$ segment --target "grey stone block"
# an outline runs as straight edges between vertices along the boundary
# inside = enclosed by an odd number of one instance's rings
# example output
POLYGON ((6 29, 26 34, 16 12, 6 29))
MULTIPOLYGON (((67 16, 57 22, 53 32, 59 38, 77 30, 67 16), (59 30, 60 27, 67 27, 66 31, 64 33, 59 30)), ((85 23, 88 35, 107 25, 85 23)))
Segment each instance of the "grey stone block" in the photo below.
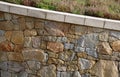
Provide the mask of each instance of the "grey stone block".
POLYGON ((27 17, 27 9, 19 5, 16 6, 12 5, 14 6, 10 6, 10 13, 18 14, 22 15, 26 15, 27 17))
POLYGON ((104 27, 105 19, 101 18, 92 17, 86 16, 85 25, 95 27, 103 28, 104 27))
POLYGON ((64 22, 64 18, 65 18, 64 14, 57 13, 56 11, 56 13, 48 12, 47 13, 46 19, 51 20, 57 21, 64 22))
POLYGON ((7 12, 9 12, 9 6, 7 4, 1 3, 0 4, 0 11, 7 12))
POLYGON ((116 30, 120 30, 120 21, 114 20, 110 20, 106 19, 104 28, 109 29, 116 30))
POLYGON ((46 13, 39 10, 40 9, 34 8, 30 8, 32 9, 28 9, 28 14, 26 15, 33 17, 41 18, 45 19, 46 15, 46 13))
POLYGON ((86 16, 72 14, 67 14, 65 18, 65 22, 70 23, 82 25, 84 25, 85 17, 86 16))

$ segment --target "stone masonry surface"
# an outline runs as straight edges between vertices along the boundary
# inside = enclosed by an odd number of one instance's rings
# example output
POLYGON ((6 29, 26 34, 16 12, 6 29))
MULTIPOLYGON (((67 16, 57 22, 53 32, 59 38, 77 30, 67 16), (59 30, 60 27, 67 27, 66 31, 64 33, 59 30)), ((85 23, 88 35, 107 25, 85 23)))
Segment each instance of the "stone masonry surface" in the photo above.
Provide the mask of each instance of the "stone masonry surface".
MULTIPOLYGON (((120 77, 120 31, 116 31, 107 29, 90 27, 89 25, 87 26, 64 23, 65 22, 59 22, 41 19, 30 17, 19 15, 9 13, 1 12, 0 13, 0 77, 120 77)), ((101 26, 99 25, 101 24, 97 23, 93 25, 96 25, 101 26)))

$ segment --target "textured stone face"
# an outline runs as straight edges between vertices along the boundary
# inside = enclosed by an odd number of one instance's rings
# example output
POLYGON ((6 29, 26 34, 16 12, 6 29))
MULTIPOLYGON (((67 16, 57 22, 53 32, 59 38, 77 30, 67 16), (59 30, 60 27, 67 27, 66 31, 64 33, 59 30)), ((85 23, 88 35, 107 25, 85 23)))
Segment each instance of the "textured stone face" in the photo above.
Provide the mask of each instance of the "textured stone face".
POLYGON ((100 33, 99 36, 99 40, 102 41, 108 41, 108 36, 109 38, 108 34, 109 36, 108 32, 102 32, 104 33, 100 33))
POLYGON ((80 58, 79 60, 80 68, 83 69, 89 69, 90 67, 90 61, 86 59, 80 58))
POLYGON ((114 41, 116 42, 112 42, 111 45, 114 51, 120 52, 120 41, 114 41))
POLYGON ((24 45, 24 47, 28 48, 29 46, 29 48, 32 47, 32 38, 30 37, 25 37, 24 42, 25 40, 24 45))
POLYGON ((41 63, 37 61, 27 61, 27 63, 30 69, 33 70, 39 70, 41 66, 41 63))
POLYGON ((47 47, 47 49, 51 50, 51 51, 56 53, 61 52, 63 51, 64 47, 62 43, 54 42, 48 42, 47 47))
POLYGON ((6 52, 4 52, 0 51, 0 61, 7 61, 8 60, 6 52))
POLYGON ((23 48, 24 50, 23 45, 15 45, 14 47, 14 51, 17 52, 22 52, 23 48))
POLYGON ((15 44, 23 44, 24 43, 24 39, 23 32, 21 31, 14 31, 12 35, 11 41, 15 44))
POLYGON ((43 67, 41 70, 39 70, 37 74, 39 75, 37 76, 44 77, 56 77, 56 67, 54 65, 51 65, 43 67))
POLYGON ((57 73, 57 77, 81 77, 80 73, 77 71, 73 71, 75 72, 59 72, 57 73))
POLYGON ((22 54, 21 53, 13 52, 8 52, 7 55, 9 60, 12 61, 23 61, 24 60, 22 54))
MULTIPOLYGON (((119 77, 120 75, 120 31, 116 31, 104 29, 96 28, 88 26, 83 25, 71 24, 64 22, 60 22, 52 21, 44 19, 40 19, 29 17, 18 15, 8 13, 0 12, 0 77, 119 77)), ((97 27, 100 24, 96 24, 97 27)), ((91 22, 89 23, 93 23, 95 22, 91 22)), ((34 12, 37 13, 39 12, 34 12)), ((52 14, 47 14, 50 15, 52 14)))
POLYGON ((8 65, 7 69, 12 72, 19 72, 25 69, 24 68, 21 64, 18 63, 20 62, 9 62, 7 63, 8 65))
POLYGON ((108 55, 112 54, 112 50, 109 44, 110 43, 105 42, 101 42, 103 43, 99 44, 99 53, 104 54, 108 54, 108 55))
POLYGON ((10 41, 12 36, 12 31, 6 31, 5 36, 8 41, 10 41))
POLYGON ((72 51, 66 51, 64 52, 63 52, 59 54, 59 58, 65 61, 72 61, 75 57, 75 53, 72 51))
POLYGON ((74 48, 74 44, 65 43, 64 45, 65 49, 73 49, 74 48))
POLYGON ((5 32, 6 31, 0 30, 0 36, 4 36, 5 32))
POLYGON ((118 75, 118 71, 117 66, 114 61, 111 61, 101 60, 97 62, 93 68, 92 68, 94 72, 96 75, 96 76, 101 77, 120 77, 118 75))
POLYGON ((24 33, 25 36, 33 36, 37 35, 37 34, 36 30, 32 29, 34 30, 25 30, 24 33))
POLYGON ((57 67, 57 71, 63 71, 63 72, 67 70, 67 67, 59 65, 57 67))
POLYGON ((35 48, 40 48, 41 41, 40 37, 33 37, 32 40, 32 46, 35 48))
POLYGON ((90 56, 97 58, 98 56, 97 51, 96 53, 96 49, 88 48, 86 48, 86 53, 90 56))
POLYGON ((1 71, 1 77, 8 77, 6 76, 11 77, 11 73, 7 71, 1 71))
POLYGON ((67 71, 77 71, 78 70, 78 66, 76 65, 69 65, 67 69, 67 71))
POLYGON ((14 50, 14 45, 10 42, 6 41, 1 43, 0 44, 0 50, 3 51, 9 51, 9 52, 14 50))
POLYGON ((110 32, 110 36, 114 37, 118 39, 120 39, 120 32, 112 31, 110 32))
POLYGON ((22 51, 23 56, 25 60, 34 60, 42 62, 46 61, 47 57, 46 59, 46 55, 43 50, 33 49, 26 49, 22 51))
POLYGON ((55 64, 60 65, 64 64, 64 61, 59 59, 51 58, 48 59, 48 64, 55 64))

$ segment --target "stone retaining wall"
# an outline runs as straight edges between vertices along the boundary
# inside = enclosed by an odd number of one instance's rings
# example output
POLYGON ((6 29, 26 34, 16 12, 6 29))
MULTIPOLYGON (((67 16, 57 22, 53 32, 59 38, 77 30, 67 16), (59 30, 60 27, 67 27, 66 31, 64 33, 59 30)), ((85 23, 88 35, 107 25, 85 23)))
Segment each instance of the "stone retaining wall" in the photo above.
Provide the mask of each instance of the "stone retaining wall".
POLYGON ((13 14, 2 12, 0 12, 0 72, 1 76, 0 77, 119 77, 120 71, 120 31, 107 30, 102 28, 95 28, 82 25, 78 25, 61 22, 57 22, 48 20, 40 19, 24 16, 13 14))

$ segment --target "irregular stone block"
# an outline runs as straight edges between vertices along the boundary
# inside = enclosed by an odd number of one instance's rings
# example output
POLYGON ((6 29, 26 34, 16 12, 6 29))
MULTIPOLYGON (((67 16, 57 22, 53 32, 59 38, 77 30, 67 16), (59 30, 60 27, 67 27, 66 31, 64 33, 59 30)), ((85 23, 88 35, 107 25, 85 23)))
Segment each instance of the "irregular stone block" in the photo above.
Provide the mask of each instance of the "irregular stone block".
POLYGON ((120 32, 116 31, 110 31, 110 36, 114 37, 118 39, 120 39, 120 32))
POLYGON ((120 52, 120 41, 118 40, 119 41, 115 41, 111 43, 111 45, 114 51, 120 52))
POLYGON ((99 44, 98 48, 98 52, 102 54, 111 55, 112 54, 112 50, 109 44, 110 43, 104 42, 103 42, 99 44))
POLYGON ((25 36, 36 36, 37 35, 37 31, 33 29, 34 30, 25 30, 24 33, 25 36))
POLYGON ((32 46, 32 38, 30 37, 25 37, 24 42, 24 47, 29 48, 27 47, 31 48, 32 46))
POLYGON ((8 13, 4 13, 5 20, 11 21, 10 20, 12 19, 12 15, 8 13))
POLYGON ((8 60, 7 53, 3 51, 4 52, 0 51, 0 62, 7 61, 8 60))
POLYGON ((59 53, 57 52, 62 52, 64 48, 63 44, 58 42, 48 42, 47 47, 47 49, 53 51, 51 52, 59 53))
POLYGON ((98 61, 92 69, 93 70, 93 74, 94 72, 96 76, 101 77, 119 77, 119 75, 117 74, 119 74, 117 66, 114 61, 113 61, 102 60, 98 61))
POLYGON ((76 65, 70 65, 67 67, 67 71, 77 71, 78 70, 78 66, 76 65))
POLYGON ((65 66, 58 65, 57 67, 57 71, 61 71, 65 72, 67 69, 67 67, 65 66))
POLYGON ((64 61, 63 61, 59 59, 51 58, 48 59, 48 64, 55 64, 60 65, 64 64, 64 61))
POLYGON ((35 48, 40 48, 41 41, 40 37, 33 37, 32 40, 32 46, 35 48))
POLYGON ((98 43, 99 43, 98 34, 96 33, 93 33, 85 35, 85 39, 84 37, 85 41, 85 46, 89 48, 95 48, 98 43))
POLYGON ((0 50, 3 51, 9 51, 9 52, 14 50, 14 46, 11 42, 5 41, 3 42, 1 42, 0 45, 0 50))
POLYGON ((5 32, 6 31, 0 30, 0 36, 4 36, 5 32))
POLYGON ((33 70, 39 70, 41 66, 41 63, 37 61, 27 61, 27 63, 30 69, 33 70))
POLYGON ((98 57, 98 52, 97 54, 96 49, 88 48, 86 48, 86 52, 88 55, 93 57, 96 58, 98 57))
POLYGON ((12 31, 6 31, 5 33, 5 37, 9 42, 11 39, 12 35, 12 31))
POLYGON ((99 36, 99 40, 102 41, 108 41, 109 33, 107 32, 102 32, 104 33, 100 33, 99 36))
POLYGON ((64 36, 66 36, 64 35, 68 32, 69 28, 68 27, 70 26, 66 26, 66 24, 56 22, 46 21, 45 24, 44 28, 42 30, 40 29, 39 28, 38 33, 39 35, 43 35, 56 36, 61 36, 59 37, 64 36))
POLYGON ((13 31, 12 37, 11 40, 14 44, 23 44, 24 42, 24 36, 22 31, 13 31))
POLYGON ((24 66, 23 66, 18 62, 8 62, 8 68, 7 66, 8 70, 8 71, 13 72, 19 72, 24 70, 24 66))
POLYGON ((78 59, 80 66, 80 67, 82 70, 87 69, 91 68, 90 67, 90 61, 86 59, 80 58, 79 57, 79 61, 78 59))
POLYGON ((6 41, 6 39, 3 35, 1 38, 0 36, 0 43, 6 41))
POLYGON ((47 58, 45 57, 47 57, 43 50, 35 49, 24 49, 22 52, 23 56, 25 60, 33 60, 43 62, 45 62, 47 58))
POLYGON ((56 41, 59 42, 60 42, 64 43, 68 41, 67 37, 57 37, 56 41))
MULTIPOLYGON (((73 71, 75 72, 60 72, 60 77, 81 77, 80 73, 77 71, 73 71)), ((59 75, 57 76, 59 77, 59 75)))
POLYGON ((85 48, 83 47, 78 47, 80 46, 76 47, 75 48, 75 52, 85 52, 85 48))
POLYGON ((38 71, 37 75, 41 77, 56 77, 56 69, 55 65, 48 65, 50 66, 46 66, 42 67, 42 69, 38 71))
POLYGON ((81 75, 81 77, 91 77, 91 75, 89 74, 85 74, 81 75))
POLYGON ((74 48, 74 44, 66 43, 64 45, 65 50, 66 49, 73 49, 74 48))
POLYGON ((19 62, 24 61, 23 57, 21 53, 13 52, 8 52, 7 54, 9 61, 21 61, 19 62))
POLYGON ((0 24, 0 29, 3 30, 13 30, 14 26, 14 24, 10 21, 1 21, 0 24))
POLYGON ((22 52, 23 48, 24 48, 23 45, 15 45, 14 47, 14 51, 17 52, 22 52))
POLYGON ((59 54, 59 58, 65 61, 72 61, 75 57, 75 53, 72 51, 66 51, 64 52, 63 52, 59 54))
POLYGON ((28 77, 28 73, 24 71, 23 71, 19 73, 18 76, 19 77, 28 77))
POLYGON ((32 21, 28 21, 30 22, 26 21, 26 28, 29 29, 33 29, 34 28, 34 24, 33 19, 32 21))
POLYGON ((82 35, 87 33, 87 30, 88 28, 84 26, 75 26, 75 34, 78 35, 82 35))
POLYGON ((1 77, 11 77, 11 73, 7 71, 2 71, 1 69, 1 77))
POLYGON ((0 62, 0 69, 3 70, 7 71, 8 69, 8 62, 6 61, 4 62, 0 62))

